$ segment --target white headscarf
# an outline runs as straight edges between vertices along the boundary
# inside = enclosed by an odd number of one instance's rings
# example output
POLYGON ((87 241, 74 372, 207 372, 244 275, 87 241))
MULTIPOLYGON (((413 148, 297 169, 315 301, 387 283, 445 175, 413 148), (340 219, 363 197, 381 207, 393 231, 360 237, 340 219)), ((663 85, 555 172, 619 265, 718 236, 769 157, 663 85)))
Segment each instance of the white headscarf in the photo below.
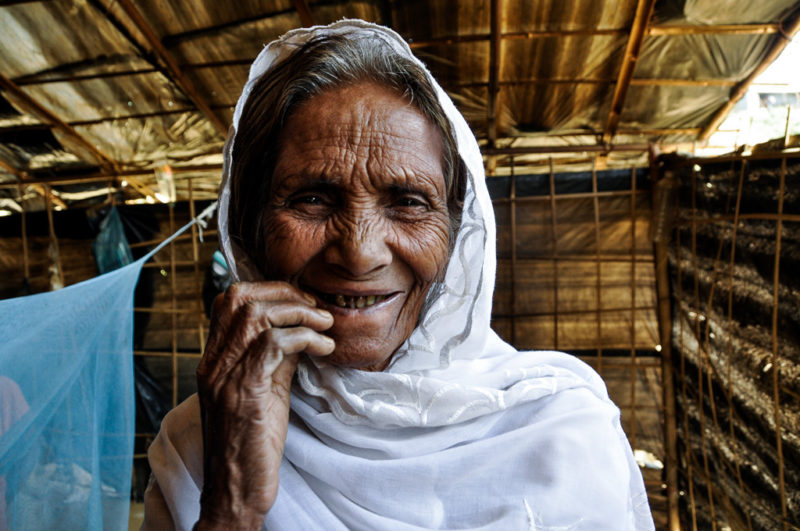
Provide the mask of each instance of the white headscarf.
MULTIPOLYGON (((292 410, 276 501, 265 521, 265 529, 481 529, 594 530, 653 529, 653 524, 642 479, 619 421, 619 410, 610 402, 600 376, 576 358, 558 352, 519 352, 501 340, 489 327, 495 271, 495 223, 478 144, 453 102, 427 73, 455 133, 458 149, 469 173, 461 224, 443 284, 434 288, 419 324, 382 373, 337 368, 322 362, 306 360, 300 362, 291 401, 292 410)), ((151 466, 170 515, 178 528, 190 528, 199 515, 199 495, 202 482, 202 454, 198 404, 195 396, 168 415, 150 451, 151 466)), ((387 28, 355 20, 344 20, 328 26, 294 30, 268 45, 256 59, 234 114, 233 127, 227 144, 219 212, 219 237, 234 280, 260 280, 247 255, 228 238, 231 156, 237 123, 254 84, 263 73, 309 39, 327 34, 377 41, 421 65, 400 36, 387 28)))

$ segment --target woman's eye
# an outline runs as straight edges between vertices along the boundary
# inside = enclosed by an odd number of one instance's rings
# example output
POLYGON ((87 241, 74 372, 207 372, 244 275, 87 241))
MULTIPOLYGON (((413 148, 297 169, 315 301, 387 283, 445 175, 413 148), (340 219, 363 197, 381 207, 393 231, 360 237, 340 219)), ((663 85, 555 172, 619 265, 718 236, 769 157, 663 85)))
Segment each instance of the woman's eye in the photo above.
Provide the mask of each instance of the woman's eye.
POLYGON ((307 194, 309 195, 304 195, 293 198, 291 201, 292 204, 301 205, 321 205, 324 203, 323 199, 320 195, 312 194, 307 194))
POLYGON ((405 197, 401 198, 398 202, 398 206, 403 207, 422 207, 426 206, 425 202, 422 199, 411 196, 413 197, 405 197))

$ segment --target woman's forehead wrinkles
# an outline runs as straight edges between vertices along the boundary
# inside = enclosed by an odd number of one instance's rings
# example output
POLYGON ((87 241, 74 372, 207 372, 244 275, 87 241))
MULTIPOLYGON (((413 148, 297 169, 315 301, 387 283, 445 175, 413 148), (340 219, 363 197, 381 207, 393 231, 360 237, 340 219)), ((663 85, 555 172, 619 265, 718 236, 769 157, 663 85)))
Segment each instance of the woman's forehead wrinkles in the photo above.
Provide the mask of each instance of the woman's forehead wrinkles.
POLYGON ((285 144, 281 163, 291 162, 291 173, 302 173, 319 176, 328 173, 357 175, 360 170, 369 174, 400 173, 441 175, 442 171, 440 154, 427 143, 409 137, 394 135, 386 135, 380 132, 372 131, 357 138, 340 136, 333 138, 329 136, 304 139, 285 144))

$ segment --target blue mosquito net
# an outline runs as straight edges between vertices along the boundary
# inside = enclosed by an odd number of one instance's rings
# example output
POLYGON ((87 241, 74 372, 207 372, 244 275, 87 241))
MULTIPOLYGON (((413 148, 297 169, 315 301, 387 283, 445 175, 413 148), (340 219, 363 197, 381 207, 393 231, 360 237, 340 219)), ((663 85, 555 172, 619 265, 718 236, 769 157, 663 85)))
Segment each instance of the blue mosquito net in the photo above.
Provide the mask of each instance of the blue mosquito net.
MULTIPOLYGON (((27 530, 64 529, 74 530, 127 529, 130 499, 134 428, 134 388, 132 354, 134 289, 144 262, 173 238, 188 228, 191 222, 150 253, 135 262, 92 279, 57 291, 0 301, 0 529, 27 530)), ((101 231, 100 244, 119 256, 119 245, 101 231)), ((118 217, 102 230, 117 230, 118 217)), ((213 205, 197 218, 211 215, 213 205)))

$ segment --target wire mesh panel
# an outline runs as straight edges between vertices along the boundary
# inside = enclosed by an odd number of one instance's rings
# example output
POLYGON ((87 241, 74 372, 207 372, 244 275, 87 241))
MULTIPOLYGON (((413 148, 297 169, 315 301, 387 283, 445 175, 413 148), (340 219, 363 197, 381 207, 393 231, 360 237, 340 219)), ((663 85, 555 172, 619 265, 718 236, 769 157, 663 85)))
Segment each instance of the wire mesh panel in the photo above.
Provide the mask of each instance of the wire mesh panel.
POLYGON ((651 212, 650 188, 647 169, 541 175, 521 175, 488 179, 498 222, 498 269, 492 323, 499 334, 519 349, 559 349, 576 355, 600 372, 615 403, 621 408, 622 423, 642 469, 657 527, 667 527, 663 394, 654 259, 650 226, 651 212))
POLYGON ((686 529, 796 529, 800 524, 800 313, 800 278, 797 273, 800 259, 800 159, 755 159, 732 158, 713 161, 695 160, 671 171, 680 176, 677 224, 669 255, 673 298, 672 341, 677 353, 673 356, 676 381, 682 524, 686 529))

